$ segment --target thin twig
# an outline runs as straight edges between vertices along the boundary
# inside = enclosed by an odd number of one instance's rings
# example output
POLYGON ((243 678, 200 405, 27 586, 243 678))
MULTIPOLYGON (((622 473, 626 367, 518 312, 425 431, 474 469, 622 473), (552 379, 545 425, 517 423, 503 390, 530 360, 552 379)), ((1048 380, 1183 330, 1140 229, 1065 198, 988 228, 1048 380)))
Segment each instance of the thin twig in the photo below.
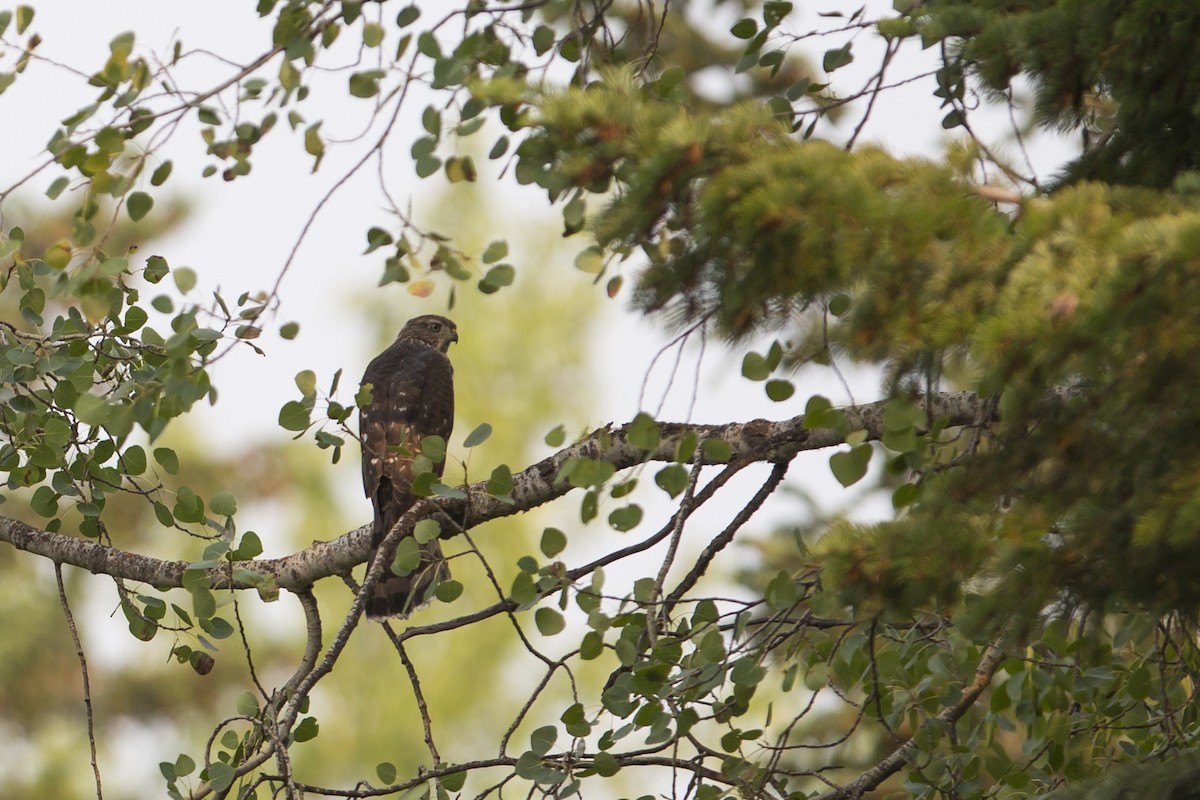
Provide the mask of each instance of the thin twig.
POLYGON ((762 505, 778 486, 786 474, 790 462, 775 464, 768 479, 721 533, 713 539, 698 558, 690 571, 669 594, 661 612, 666 615, 696 583, 703 576, 712 560, 732 541, 738 531, 762 505))
POLYGON ((87 662, 79 634, 67 599, 61 564, 55 561, 54 566, 59 598, 80 665, 82 680, 87 732, 90 750, 90 755, 96 790, 97 800, 102 800, 103 796, 101 776, 98 763, 93 711, 87 662))

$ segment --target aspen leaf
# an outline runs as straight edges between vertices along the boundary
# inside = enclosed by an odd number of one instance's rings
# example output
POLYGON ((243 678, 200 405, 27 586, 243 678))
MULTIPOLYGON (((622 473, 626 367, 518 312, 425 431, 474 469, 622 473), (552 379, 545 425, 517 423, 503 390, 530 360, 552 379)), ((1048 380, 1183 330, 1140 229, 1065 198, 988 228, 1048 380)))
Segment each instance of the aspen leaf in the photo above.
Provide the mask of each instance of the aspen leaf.
POLYGON ((414 282, 408 285, 407 290, 411 295, 422 298, 428 297, 432 294, 435 287, 434 282, 429 279, 423 279, 414 282))

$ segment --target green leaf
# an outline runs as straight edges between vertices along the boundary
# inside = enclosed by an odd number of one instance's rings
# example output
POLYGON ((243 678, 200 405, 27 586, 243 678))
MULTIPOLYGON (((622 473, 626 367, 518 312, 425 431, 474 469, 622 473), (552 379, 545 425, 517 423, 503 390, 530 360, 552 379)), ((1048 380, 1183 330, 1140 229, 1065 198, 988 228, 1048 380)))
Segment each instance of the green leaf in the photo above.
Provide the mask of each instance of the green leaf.
POLYGON ((177 759, 174 765, 174 774, 180 777, 184 777, 192 773, 195 769, 196 764, 192 758, 185 754, 181 754, 177 759))
POLYGON ((214 790, 218 792, 223 792, 231 786, 235 777, 235 772, 233 768, 224 762, 214 761, 201 773, 206 779, 214 790))
POLYGON ((133 445, 128 448, 121 454, 120 463, 120 467, 123 474, 135 476, 143 474, 146 470, 148 465, 145 451, 141 446, 133 445))
POLYGON ((30 502, 30 508, 39 515, 47 518, 54 517, 58 511, 58 505, 59 495, 52 489, 48 486, 40 486, 35 491, 30 502))
POLYGON ((615 474, 615 466, 607 462, 588 458, 569 459, 563 466, 562 472, 566 474, 571 485, 580 488, 602 485, 615 474))
POLYGON ((430 105, 425 108, 422 114, 422 126, 426 132, 436 139, 440 136, 441 128, 441 114, 434 106, 430 105))
POLYGON ((413 530, 413 537, 419 543, 423 544, 438 539, 441 532, 440 524, 435 519, 422 519, 415 524, 413 530))
POLYGON ((175 504, 172 510, 173 515, 179 522, 199 523, 204 521, 204 501, 187 485, 178 487, 175 499, 175 504))
POLYGON ((454 792, 460 791, 464 787, 467 774, 466 770, 460 772, 444 775, 440 780, 441 787, 444 787, 447 791, 454 792))
POLYGON ((557 739, 557 730, 555 726, 545 726, 537 728, 531 735, 530 742, 530 750, 538 756, 544 756, 548 753, 555 743, 557 739))
POLYGON ((169 268, 165 259, 160 256, 149 256, 146 261, 146 266, 143 272, 143 276, 147 282, 154 284, 162 280, 169 272, 169 268))
MULTIPOLYGON (((235 553, 235 560, 251 560, 262 554, 263 548, 261 541, 258 535, 252 531, 248 531, 241 537, 241 542, 235 553)), ((213 497, 213 505, 216 501, 216 497, 213 497)))
POLYGON ((394 764, 387 762, 382 762, 376 766, 376 774, 382 784, 389 785, 395 782, 397 775, 397 770, 394 764))
POLYGON ((298 401, 287 401, 280 410, 278 421, 281 427, 290 431, 304 431, 310 426, 310 409, 305 404, 298 401))
POLYGON ((652 417, 644 413, 639 413, 629 427, 628 440, 632 445, 646 451, 651 451, 658 447, 660 439, 659 429, 652 417))
POLYGON ((46 196, 50 199, 56 199, 69 184, 69 179, 65 176, 60 176, 54 180, 46 191, 46 196))
POLYGON ((163 469, 167 473, 173 475, 178 473, 179 469, 179 461, 175 452, 171 448, 160 447, 153 450, 153 456, 155 460, 163 469))
POLYGON ((546 25, 540 25, 534 30, 532 41, 536 54, 540 56, 545 54, 554 44, 556 40, 556 36, 554 30, 550 27, 546 25))
POLYGON ((770 608, 774 610, 781 610, 792 606, 797 600, 799 596, 795 582, 787 572, 780 570, 768 585, 765 598, 770 608))
POLYGON ((735 684, 745 686, 755 686, 765 678, 766 672, 756 661, 753 656, 748 656, 738 660, 730 672, 730 678, 735 684))
POLYGON ((304 137, 304 146, 307 153, 315 157, 315 159, 312 171, 316 172, 325 153, 325 145, 319 131, 322 122, 317 122, 306 129, 304 137))
POLYGON ((908 398, 898 397, 889 401, 884 413, 884 424, 886 429, 897 431, 906 431, 925 421, 925 412, 908 398))
POLYGON ((439 582, 435 590, 435 596, 441 602, 446 603, 450 603, 456 600, 462 595, 464 588, 462 583, 456 580, 449 579, 439 582))
POLYGON ((362 36, 363 43, 366 47, 371 48, 379 46, 382 42, 384 37, 384 30, 382 26, 377 23, 369 22, 363 25, 362 36))
POLYGON ((772 371, 766 358, 755 352, 749 352, 743 357, 742 368, 742 375, 750 380, 759 381, 766 380, 772 371))
POLYGON ((602 270, 604 265, 602 252, 599 247, 593 245, 586 248, 577 255, 574 262, 576 268, 586 273, 593 274, 599 274, 602 270))
POLYGON ((501 464, 494 469, 487 483, 486 488, 488 494, 498 497, 506 497, 512 494, 514 486, 513 477, 510 469, 507 465, 501 464))
POLYGON ((227 491, 221 491, 211 497, 209 503, 209 508, 214 515, 223 516, 233 516, 237 510, 237 502, 235 496, 231 493, 227 491))
POLYGON ((515 278, 515 268, 508 264, 499 264, 489 269, 485 275, 481 282, 481 287, 486 286, 485 293, 491 293, 486 289, 490 289, 493 291, 498 288, 512 285, 515 278))
POLYGON ((542 763, 538 753, 531 751, 526 751, 520 755, 514 768, 517 776, 529 780, 534 779, 538 772, 542 767, 542 763))
POLYGON ((174 519, 169 510, 163 503, 155 501, 153 505, 155 516, 158 522, 165 527, 171 527, 174 523, 174 519))
POLYGON ((679 463, 687 463, 692 459, 696 451, 698 444, 698 438, 694 430, 687 430, 680 439, 676 447, 673 460, 679 463))
POLYGON ((733 450, 731 445, 723 440, 719 439, 707 439, 703 442, 702 449, 703 456, 705 460, 718 463, 724 463, 729 461, 732 456, 733 450))
POLYGON ((197 277, 195 271, 187 267, 181 267, 176 269, 172 272, 172 276, 177 287, 181 293, 185 294, 195 287, 197 281, 197 277))
POLYGON ((215 598, 210 590, 206 588, 201 587, 192 590, 193 610, 197 618, 204 619, 212 617, 216 610, 216 602, 215 598))
POLYGON ((18 5, 15 12, 16 22, 16 30, 18 35, 23 34, 31 23, 34 17, 35 11, 32 7, 25 5, 18 5))
POLYGON ((303 718, 293 731, 293 740, 298 743, 315 739, 319 732, 319 723, 313 716, 303 718))
POLYGON ((193 592, 198 589, 202 588, 206 588, 210 586, 210 581, 205 568, 195 566, 191 566, 184 570, 182 578, 183 588, 189 592, 193 592))
POLYGON ((580 657, 584 660, 591 660, 600 656, 603 651, 603 638, 601 634, 596 631, 589 631, 582 639, 580 647, 580 657))
POLYGON ((565 626, 565 621, 561 613, 552 608, 542 607, 535 612, 535 623, 540 633, 545 636, 552 636, 561 632, 565 626))
POLYGON ((657 472, 655 476, 655 482, 661 488, 672 498, 676 497, 686 489, 690 479, 688 471, 680 464, 675 463, 667 466, 657 472))
POLYGON ((428 31, 424 31, 418 36, 417 43, 418 49, 420 53, 432 59, 439 59, 441 55, 440 46, 434 34, 428 31))
POLYGON ((564 723, 567 732, 573 736, 580 737, 588 735, 591 729, 591 725, 587 722, 584 708, 582 704, 577 702, 568 707, 560 717, 560 721, 564 723))
POLYGON ((509 144, 509 139, 506 135, 501 135, 494 144, 488 155, 489 159, 494 160, 502 157, 507 152, 509 144))
POLYGON ((910 427, 902 430, 886 428, 881 439, 883 445, 887 448, 898 453, 917 452, 919 445, 918 437, 915 428, 910 427))
POLYGON ((824 53, 822 61, 822 66, 825 72, 830 73, 851 63, 854 59, 851 51, 852 47, 852 43, 848 42, 841 47, 828 50, 824 53))
POLYGON ((383 229, 378 227, 372 227, 368 229, 366 236, 368 245, 363 254, 370 253, 381 247, 390 245, 394 243, 394 239, 390 233, 383 229))
POLYGON ((481 257, 482 262, 486 264, 492 264, 497 262, 504 258, 508 253, 508 246, 506 241, 502 240, 497 240, 490 243, 483 253, 481 257))
POLYGON ((463 446, 467 448, 472 448, 481 444, 489 438, 493 429, 491 425, 485 422, 480 424, 468 435, 464 441, 463 446))
POLYGON ((586 524, 597 517, 598 513, 598 495, 595 489, 590 489, 586 493, 580 504, 580 514, 581 522, 586 524))
POLYGON ((138 191, 130 193, 126 200, 126 209, 130 217, 134 222, 139 221, 147 215, 153 206, 153 199, 149 194, 138 191))
POLYGON ((790 381, 782 380, 769 380, 766 384, 765 388, 767 396, 774 402, 781 402, 787 400, 794 394, 795 390, 793 385, 790 381))
POLYGON ((461 488, 456 487, 452 487, 446 484, 439 482, 435 482, 431 487, 432 494, 436 496, 455 499, 465 499, 467 495, 461 488))
POLYGON ((643 512, 640 506, 636 504, 632 504, 615 510, 609 516, 609 525, 620 532, 626 532, 636 527, 640 522, 643 516, 643 512))
POLYGON ((549 558, 555 557, 566 548, 568 541, 564 532, 557 528, 551 527, 546 527, 543 532, 540 543, 540 548, 544 555, 549 558))
POLYGON ((54 243, 47 247, 42 256, 47 265, 54 269, 63 269, 70 263, 73 253, 69 242, 63 240, 54 243))
POLYGON ((846 451, 840 451, 830 456, 830 464, 831 470, 836 479, 844 486, 849 487, 861 479, 866 473, 872 452, 871 445, 863 444, 846 451))
POLYGON ((298 323, 294 322, 289 322, 282 325, 279 330, 280 337, 286 340, 294 340, 298 334, 300 327, 298 323))
POLYGON ((430 460, 430 462, 435 463, 443 461, 446 457, 446 440, 440 436, 427 436, 422 438, 420 445, 420 453, 430 460))
POLYGON ((365 99, 373 97, 379 93, 379 80, 386 76, 386 72, 379 70, 370 70, 365 72, 353 73, 349 78, 349 92, 352 96, 365 99))
POLYGON ((593 761, 593 767, 598 775, 605 777, 611 777, 617 774, 621 768, 617 760, 611 753, 602 751, 595 754, 593 761))
POLYGON ((235 708, 240 715, 247 716, 253 716, 257 715, 259 711, 259 707, 256 696, 249 692, 242 692, 235 702, 235 708))
POLYGON ((420 15, 420 9, 414 5, 410 5, 400 10, 396 19, 396 25, 401 28, 406 27, 416 21, 420 15))
POLYGON ((758 24, 754 19, 748 18, 743 18, 733 25, 730 30, 730 33, 737 38, 742 39, 750 39, 754 37, 758 30, 758 24))
POLYGON ((623 497, 633 492, 636 487, 638 482, 638 478, 632 478, 615 485, 611 488, 610 495, 615 499, 623 497))
POLYGON ((544 438, 545 443, 551 447, 559 447, 565 442, 565 430, 563 425, 558 425, 546 434, 544 438))
POLYGON ((923 492, 923 484, 917 483, 906 483, 901 485, 894 490, 892 499, 893 507, 898 510, 911 505, 919 501, 923 492))
POLYGON ((303 370, 296 374, 294 380, 295 384, 305 398, 311 398, 315 396, 316 392, 317 380, 315 372, 311 370, 303 370))
POLYGON ((526 606, 537 600, 537 588, 528 572, 523 571, 518 573, 514 579, 510 593, 510 598, 520 606, 526 606))
POLYGON ((806 403, 803 426, 807 430, 822 428, 836 429, 841 424, 842 418, 841 414, 835 410, 828 399, 819 395, 813 395, 806 403))
POLYGON ((151 178, 151 184, 156 187, 162 185, 169 177, 173 168, 172 160, 164 160, 153 172, 151 178))
POLYGON ((398 544, 391 566, 391 572, 402 577, 410 574, 419 567, 422 555, 420 546, 414 537, 404 537, 398 544))

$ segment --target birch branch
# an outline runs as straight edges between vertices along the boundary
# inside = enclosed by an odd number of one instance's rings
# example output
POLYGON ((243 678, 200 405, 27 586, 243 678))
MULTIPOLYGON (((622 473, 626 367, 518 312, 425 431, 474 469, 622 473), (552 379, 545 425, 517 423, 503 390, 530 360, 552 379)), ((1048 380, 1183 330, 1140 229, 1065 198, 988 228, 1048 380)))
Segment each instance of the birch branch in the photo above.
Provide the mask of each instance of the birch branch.
MULTIPOLYGON (((658 422, 661 439, 656 450, 646 451, 629 442, 629 426, 600 428, 583 439, 513 475, 512 503, 487 494, 485 480, 464 487, 466 498, 437 498, 431 503, 420 503, 399 523, 407 534, 421 518, 443 513, 460 522, 463 529, 471 529, 487 521, 531 510, 561 497, 575 488, 558 476, 569 460, 583 458, 605 461, 620 471, 648 462, 674 461, 677 445, 690 432, 701 442, 720 439, 731 447, 733 460, 779 464, 791 461, 798 453, 836 446, 845 442, 839 430, 804 427, 804 414, 780 421, 756 420, 718 425, 658 422)), ((0 540, 21 550, 92 572, 143 583, 162 589, 181 587, 189 562, 157 559, 77 537, 45 531, 12 518, 0 517, 0 540)), ((287 557, 236 562, 236 568, 273 576, 280 587, 301 592, 321 579, 345 573, 368 558, 371 526, 367 523, 330 541, 318 542, 287 557)), ((983 401, 974 392, 936 393, 925 400, 930 419, 946 418, 952 426, 977 424, 983 401)), ((865 430, 870 441, 883 437, 886 401, 839 409, 850 430, 865 430)), ((254 586, 231 579, 233 563, 209 570, 211 589, 246 589, 254 586)), ((699 448, 692 463, 713 464, 699 448)))

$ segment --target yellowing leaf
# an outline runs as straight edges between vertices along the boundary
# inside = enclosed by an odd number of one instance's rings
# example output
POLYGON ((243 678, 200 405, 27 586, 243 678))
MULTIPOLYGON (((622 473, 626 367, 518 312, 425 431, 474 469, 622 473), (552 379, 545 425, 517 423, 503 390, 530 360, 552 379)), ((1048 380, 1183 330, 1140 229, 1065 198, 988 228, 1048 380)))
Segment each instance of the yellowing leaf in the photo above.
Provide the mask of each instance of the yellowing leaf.
POLYGON ((54 269, 64 269, 70 261, 72 256, 72 252, 70 244, 65 240, 61 240, 49 246, 42 256, 47 265, 54 269))
POLYGON ((407 291, 414 296, 423 298, 431 295, 434 289, 434 282, 428 279, 424 279, 413 282, 407 287, 407 291))

